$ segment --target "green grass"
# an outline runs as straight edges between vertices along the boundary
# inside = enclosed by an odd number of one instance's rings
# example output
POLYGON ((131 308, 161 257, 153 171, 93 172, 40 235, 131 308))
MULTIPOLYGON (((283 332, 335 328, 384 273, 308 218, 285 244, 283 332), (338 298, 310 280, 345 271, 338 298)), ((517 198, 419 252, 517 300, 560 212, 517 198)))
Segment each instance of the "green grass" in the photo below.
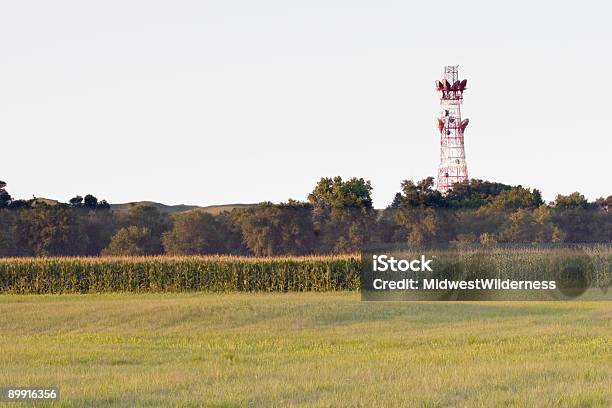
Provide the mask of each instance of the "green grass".
POLYGON ((325 406, 503 407, 508 406, 612 407, 612 302, 369 303, 360 302, 357 292, 327 293, 251 294, 192 294, 7 295, 0 295, 0 385, 39 386, 59 385, 61 400, 55 406, 325 406))

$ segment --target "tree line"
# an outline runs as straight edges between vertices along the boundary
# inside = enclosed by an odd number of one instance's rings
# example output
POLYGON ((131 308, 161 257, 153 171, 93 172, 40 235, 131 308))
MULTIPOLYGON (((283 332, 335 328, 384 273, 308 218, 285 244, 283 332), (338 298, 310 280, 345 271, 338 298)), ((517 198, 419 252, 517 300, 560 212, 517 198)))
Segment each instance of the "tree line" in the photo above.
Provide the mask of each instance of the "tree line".
POLYGON ((163 213, 153 206, 135 205, 125 210, 113 210, 107 202, 92 195, 76 196, 67 203, 49 204, 36 199, 28 200, 13 199, 6 189, 6 183, 0 181, 0 257, 21 256, 176 255, 225 254, 265 256, 345 253, 355 252, 369 244, 406 242, 417 245, 447 245, 454 242, 490 244, 495 243, 612 242, 612 196, 591 202, 578 192, 567 195, 558 195, 552 203, 544 203, 539 190, 474 179, 455 184, 445 195, 435 190, 432 176, 416 183, 406 179, 388 207, 383 210, 373 209, 371 183, 361 178, 342 179, 342 177, 321 178, 305 201, 290 200, 279 204, 268 202, 245 208, 238 208, 214 215, 198 209, 174 214, 163 213))

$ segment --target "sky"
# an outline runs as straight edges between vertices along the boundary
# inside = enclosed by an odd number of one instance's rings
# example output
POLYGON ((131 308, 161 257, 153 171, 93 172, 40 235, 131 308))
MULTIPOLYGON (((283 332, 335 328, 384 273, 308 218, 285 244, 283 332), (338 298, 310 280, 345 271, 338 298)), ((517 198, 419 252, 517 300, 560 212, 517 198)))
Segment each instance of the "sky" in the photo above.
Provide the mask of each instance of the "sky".
POLYGON ((60 1, 0 1, 0 179, 8 183, 7 190, 16 198, 46 197, 62 200, 89 193, 113 203, 145 200, 200 205, 305 199, 321 176, 362 177, 372 182, 375 207, 386 208, 405 179, 419 180, 436 174, 439 158, 439 135, 433 123, 440 105, 433 81, 441 79, 444 65, 459 65, 460 77, 469 79, 461 113, 471 120, 464 136, 469 177, 540 189, 546 201, 578 190, 590 199, 612 194, 610 105, 612 60, 610 49, 612 6, 608 1, 390 1, 288 0, 164 1, 60 1))

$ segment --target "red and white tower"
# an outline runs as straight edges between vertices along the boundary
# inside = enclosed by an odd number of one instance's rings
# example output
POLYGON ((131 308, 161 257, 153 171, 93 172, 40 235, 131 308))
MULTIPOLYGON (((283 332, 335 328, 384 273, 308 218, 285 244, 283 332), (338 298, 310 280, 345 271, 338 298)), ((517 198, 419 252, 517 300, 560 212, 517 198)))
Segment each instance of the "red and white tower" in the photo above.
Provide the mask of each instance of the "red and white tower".
POLYGON ((469 121, 468 119, 462 120, 460 107, 463 99, 463 93, 466 88, 467 80, 458 80, 458 66, 445 66, 444 73, 444 79, 435 81, 436 89, 441 92, 441 116, 436 119, 436 125, 440 132, 440 161, 436 184, 436 189, 444 193, 449 190, 454 183, 467 180, 468 176, 464 145, 464 131, 469 121))

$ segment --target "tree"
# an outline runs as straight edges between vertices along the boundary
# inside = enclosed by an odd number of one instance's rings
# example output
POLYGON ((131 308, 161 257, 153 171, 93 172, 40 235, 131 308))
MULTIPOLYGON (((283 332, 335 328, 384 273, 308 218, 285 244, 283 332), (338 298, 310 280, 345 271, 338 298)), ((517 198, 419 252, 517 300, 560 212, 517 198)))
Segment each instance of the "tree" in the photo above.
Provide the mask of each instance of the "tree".
POLYGON ((370 182, 363 179, 354 177, 346 181, 339 176, 332 178, 322 178, 307 198, 313 208, 312 217, 315 234, 318 238, 318 251, 323 253, 356 252, 368 243, 376 240, 377 236, 376 212, 373 208, 371 195, 372 189, 370 182))
POLYGON ((31 208, 32 204, 32 200, 27 201, 22 199, 13 199, 10 203, 8 207, 10 209, 24 209, 31 208))
POLYGON ((362 178, 352 178, 344 182, 340 176, 332 178, 322 178, 317 184, 312 192, 308 195, 308 200, 314 207, 321 208, 372 208, 372 204, 371 193, 372 189, 370 181, 366 181, 362 178))
POLYGON ((392 203, 384 212, 381 225, 392 228, 393 232, 383 232, 383 236, 390 237, 393 242, 407 242, 417 245, 430 245, 450 241, 451 232, 454 228, 452 224, 452 213, 443 209, 448 206, 445 198, 440 192, 434 189, 434 177, 428 177, 416 183, 411 180, 404 180, 401 184, 401 192, 397 193, 392 203))
POLYGON ((396 193, 392 202, 388 209, 411 208, 442 208, 447 206, 447 203, 443 195, 438 191, 434 189, 434 177, 428 177, 416 183, 411 180, 404 180, 401 184, 401 192, 396 193))
POLYGON ((580 210, 593 209, 595 206, 589 203, 587 199, 583 195, 578 192, 575 192, 569 195, 557 195, 554 204, 554 208, 558 210, 574 210, 578 209, 580 210))
POLYGON ((508 212, 488 206, 484 206, 476 209, 467 208, 455 210, 454 213, 456 216, 456 230, 458 234, 468 234, 472 233, 478 237, 485 236, 489 243, 507 221, 508 212))
POLYGON ((540 243, 555 242, 559 242, 563 240, 564 234, 558 226, 553 223, 550 209, 543 205, 534 210, 529 210, 521 208, 510 214, 506 224, 499 235, 500 239, 505 242, 520 243, 531 243, 535 242, 540 243))
POLYGON ((425 246, 440 245, 448 243, 455 234, 455 214, 449 211, 433 208, 416 208, 404 207, 394 211, 393 216, 398 228, 395 233, 394 238, 400 242, 407 242, 414 245, 425 246))
POLYGON ((92 210, 105 210, 111 208, 109 203, 105 200, 98 201, 96 197, 88 193, 84 198, 79 195, 75 196, 69 200, 69 206, 73 208, 86 208, 92 210))
POLYGON ((486 205, 503 192, 511 190, 511 186, 500 183, 484 181, 477 179, 471 179, 453 184, 451 189, 446 194, 444 198, 448 207, 455 208, 479 208, 486 205))
POLYGON ((77 212, 84 232, 87 237, 87 244, 84 255, 93 256, 97 256, 101 254, 102 250, 108 246, 113 235, 117 229, 117 221, 111 211, 92 211, 85 209, 73 210, 77 212))
POLYGON ((108 246, 102 251, 102 255, 109 256, 138 256, 151 255, 155 253, 155 241, 153 238, 149 229, 145 227, 130 226, 128 227, 120 228, 113 236, 108 246))
POLYGON ((5 190, 6 185, 7 185, 4 181, 0 181, 0 209, 3 208, 8 208, 12 200, 12 198, 9 193, 5 190))
POLYGON ((612 194, 605 199, 602 197, 596 200, 595 205, 601 210, 605 212, 609 212, 612 207, 612 194))
POLYGON ((87 194, 84 198, 83 203, 83 207, 90 209, 96 209, 98 206, 98 199, 94 196, 90 194, 87 194))
POLYGON ((69 203, 70 207, 75 208, 80 208, 82 207, 83 197, 82 197, 79 195, 77 195, 69 200, 69 203))
POLYGON ((240 226, 244 242, 250 251, 257 256, 292 255, 299 255, 308 254, 314 251, 316 238, 311 216, 311 205, 291 200, 287 203, 275 204, 267 202, 251 208, 241 209, 233 209, 232 218, 235 224, 240 226))
POLYGON ((509 190, 504 191, 492 199, 490 206, 492 208, 502 210, 515 210, 520 208, 527 209, 534 209, 544 204, 540 192, 536 189, 531 190, 520 186, 513 187, 509 190))
POLYGON ((97 207, 95 207, 99 210, 110 210, 111 208, 110 204, 105 200, 104 199, 100 201, 99 200, 97 207))
POLYGON ((20 211, 19 218, 16 228, 16 238, 18 247, 22 249, 24 253, 40 256, 67 256, 83 254, 88 244, 88 236, 84 233, 81 221, 76 212, 69 208, 46 205, 26 210, 20 211))
POLYGON ((554 211, 553 216, 554 221, 563 231, 565 235, 565 241, 573 243, 590 242, 598 242, 603 238, 606 243, 605 238, 606 232, 602 238, 600 233, 605 230, 604 226, 607 225, 605 217, 600 217, 600 211, 597 211, 597 207, 596 203, 589 203, 587 199, 577 191, 569 195, 557 195, 553 207, 554 211))
MULTIPOLYGON (((511 186, 500 183, 490 182, 477 179, 472 179, 455 183, 444 195, 434 189, 434 177, 428 177, 416 183, 411 180, 404 180, 401 184, 402 191, 396 194, 392 203, 388 208, 413 208, 417 207, 450 208, 456 209, 479 208, 488 204, 500 195, 513 189, 511 186)), ((535 189, 533 194, 537 195, 540 193, 535 189)))
POLYGON ((487 246, 497 244, 497 238, 494 234, 488 233, 483 233, 479 236, 479 240, 480 244, 487 246))
POLYGON ((18 256, 21 255, 16 244, 16 237, 15 237, 17 221, 17 211, 10 211, 5 208, 0 208, 0 257, 18 256))
POLYGON ((226 220, 227 214, 222 214, 217 216, 201 211, 196 210, 177 214, 172 217, 172 229, 163 234, 162 239, 165 253, 177 255, 217 254, 228 253, 240 246, 241 234, 226 220))
POLYGON ((168 215, 160 212, 155 206, 135 205, 127 211, 118 214, 118 224, 123 227, 135 226, 141 228, 146 228, 150 231, 152 242, 152 253, 159 254, 163 253, 163 247, 161 239, 163 233, 167 231, 171 228, 171 224, 168 215))
POLYGON ((333 208, 323 213, 319 213, 316 224, 316 233, 319 237, 319 243, 318 247, 320 252, 329 253, 345 253, 356 252, 369 244, 379 241, 379 235, 376 210, 369 208, 352 208, 333 208))

